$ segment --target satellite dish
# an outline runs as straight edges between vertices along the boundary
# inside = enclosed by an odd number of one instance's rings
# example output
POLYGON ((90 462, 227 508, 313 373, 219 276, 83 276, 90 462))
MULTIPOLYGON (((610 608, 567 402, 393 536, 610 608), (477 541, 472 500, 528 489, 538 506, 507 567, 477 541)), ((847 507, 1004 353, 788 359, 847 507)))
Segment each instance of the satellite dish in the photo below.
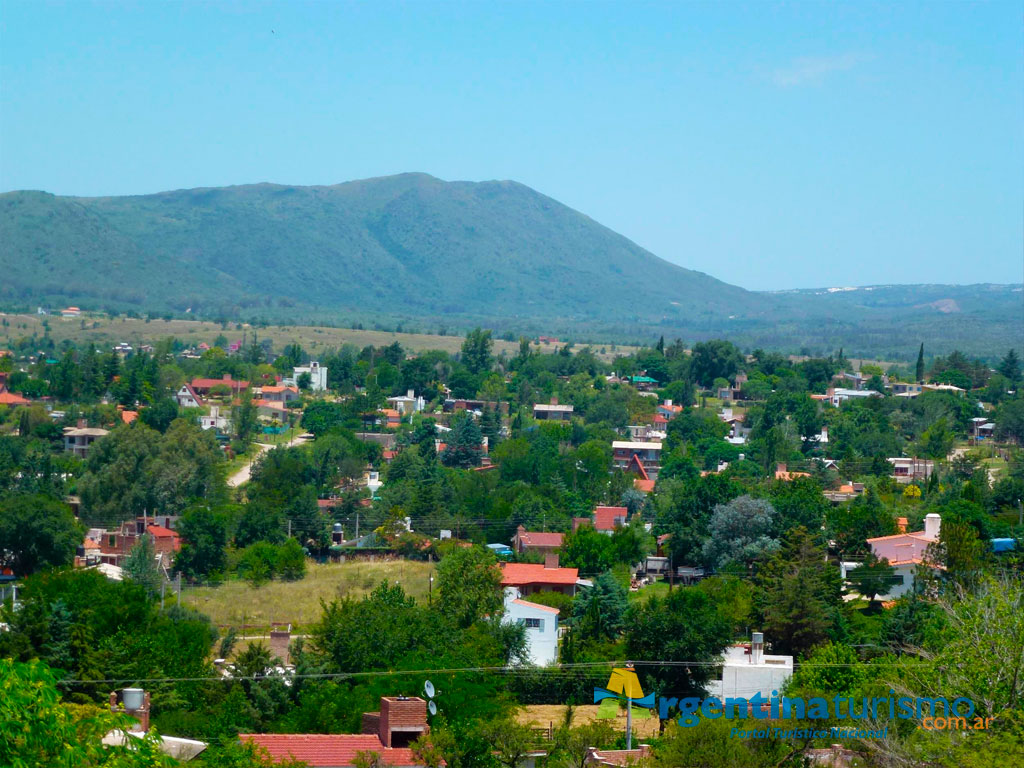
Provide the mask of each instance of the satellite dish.
POLYGON ((432 700, 428 702, 428 707, 429 713, 433 716, 437 714, 437 704, 432 700))
POLYGON ((435 689, 433 684, 431 681, 427 680, 424 685, 424 689, 426 694, 428 698, 433 698, 435 695, 435 689))

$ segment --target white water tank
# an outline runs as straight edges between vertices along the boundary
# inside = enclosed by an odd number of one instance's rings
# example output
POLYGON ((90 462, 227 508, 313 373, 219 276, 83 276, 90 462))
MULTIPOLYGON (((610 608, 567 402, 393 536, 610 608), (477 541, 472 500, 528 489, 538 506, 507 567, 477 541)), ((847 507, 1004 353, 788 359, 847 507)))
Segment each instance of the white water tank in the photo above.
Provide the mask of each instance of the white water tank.
POLYGON ((932 540, 938 540, 941 526, 941 516, 936 513, 929 513, 925 518, 924 524, 925 526, 924 532, 926 537, 932 540))

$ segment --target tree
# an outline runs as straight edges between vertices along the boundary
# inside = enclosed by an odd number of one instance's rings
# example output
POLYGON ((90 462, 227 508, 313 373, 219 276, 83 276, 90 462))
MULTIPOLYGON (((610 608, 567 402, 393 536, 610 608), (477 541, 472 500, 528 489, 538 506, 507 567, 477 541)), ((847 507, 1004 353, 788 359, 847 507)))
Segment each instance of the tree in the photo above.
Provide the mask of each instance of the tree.
POLYGON ((452 419, 451 430, 447 438, 447 446, 441 455, 442 462, 447 466, 466 469, 480 465, 482 458, 482 433, 473 416, 464 410, 452 419))
POLYGON ((700 342, 694 345, 691 361, 691 371, 696 381, 707 388, 717 378, 723 378, 730 379, 739 370, 743 360, 742 354, 731 342, 720 340, 712 340, 704 342, 700 342))
POLYGON ((817 546, 807 531, 800 526, 788 532, 784 539, 782 549, 769 560, 757 575, 756 606, 762 618, 765 631, 779 652, 793 655, 802 654, 828 639, 841 624, 842 586, 838 569, 826 561, 824 548, 817 546))
POLYGON ((944 459, 948 455, 954 444, 956 436, 949 427, 947 419, 943 417, 934 422, 931 426, 922 433, 919 443, 919 450, 922 456, 932 459, 944 459))
POLYGON ((709 569, 720 570, 733 563, 746 567, 758 560, 778 550, 779 544, 775 537, 775 511, 770 502, 745 495, 715 507, 708 525, 709 537, 703 545, 703 558, 709 569))
POLYGON ((303 391, 309 391, 312 383, 311 375, 308 371, 302 373, 297 377, 296 382, 299 389, 303 391))
POLYGON ((251 390, 247 390, 241 393, 239 405, 233 409, 232 420, 236 438, 245 445, 249 444, 257 424, 257 409, 253 402, 251 390))
POLYGON ((875 604, 878 595, 886 595, 900 579, 895 576, 895 571, 886 558, 877 558, 874 552, 868 552, 860 566, 847 573, 847 578, 859 594, 868 599, 870 603, 875 604))
POLYGON ((996 433, 1000 440, 1012 440, 1024 446, 1024 398, 1018 396, 1016 399, 1008 401, 1000 407, 996 417, 996 433))
POLYGON ((595 579, 592 587, 585 588, 578 594, 572 604, 573 633, 579 633, 580 639, 587 640, 602 641, 615 639, 624 627, 625 616, 629 606, 627 590, 620 584, 610 572, 604 572, 595 579))
POLYGON ((587 523, 579 526, 577 530, 565 535, 561 551, 561 563, 566 567, 574 567, 579 569, 581 573, 589 575, 601 573, 610 569, 614 563, 614 556, 610 537, 595 530, 591 524, 587 523))
POLYGON ((493 553, 481 547, 452 548, 442 559, 437 568, 437 610, 458 627, 465 628, 487 616, 494 616, 500 613, 503 602, 501 587, 501 572, 493 553))
POLYGON ((76 549, 81 543, 83 532, 67 505, 45 496, 16 494, 0 498, 0 563, 11 568, 16 576, 27 576, 44 568, 71 565, 76 549))
POLYGON ((868 551, 867 539, 896 534, 896 526, 893 514, 884 504, 873 487, 868 486, 865 493, 848 503, 830 509, 826 514, 827 531, 836 543, 836 547, 842 555, 861 554, 868 551))
POLYGON ((729 624, 706 594, 695 588, 678 588, 664 597, 654 597, 645 602, 634 604, 626 619, 626 650, 628 657, 636 660, 669 661, 694 661, 694 666, 668 665, 663 667, 643 668, 646 693, 648 688, 659 691, 661 695, 683 696, 700 695, 713 673, 713 666, 703 663, 718 659, 731 637, 729 624))
POLYGON ((1021 379, 1021 366, 1020 361, 1015 350, 1011 348, 1007 353, 998 366, 997 371, 1007 379, 1014 387, 1021 379))
POLYGON ((139 541, 133 546, 122 562, 122 570, 126 578, 141 585, 151 594, 155 594, 159 589, 162 575, 156 561, 156 554, 152 541, 148 535, 143 535, 139 541))
POLYGON ((223 572, 226 565, 227 526, 224 513, 212 510, 206 505, 189 508, 178 521, 177 528, 182 540, 182 547, 175 559, 175 568, 191 580, 196 580, 223 572))
POLYGON ((483 331, 478 327, 468 334, 461 347, 461 360, 471 374, 478 375, 488 372, 492 364, 491 352, 493 345, 492 334, 491 330, 483 331))
POLYGON ((919 351, 915 368, 915 379, 918 383, 923 382, 925 373, 924 352, 924 345, 922 341, 919 348, 919 351))

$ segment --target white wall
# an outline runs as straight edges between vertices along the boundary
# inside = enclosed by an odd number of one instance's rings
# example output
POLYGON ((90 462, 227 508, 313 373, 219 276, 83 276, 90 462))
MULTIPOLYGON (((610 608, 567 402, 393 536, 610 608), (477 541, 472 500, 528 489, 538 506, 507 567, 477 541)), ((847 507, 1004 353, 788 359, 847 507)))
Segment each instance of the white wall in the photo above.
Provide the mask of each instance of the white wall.
POLYGON ((539 666, 544 666, 556 663, 558 656, 558 613, 543 608, 519 599, 519 590, 509 587, 505 592, 505 611, 502 622, 511 623, 526 623, 527 618, 539 621, 540 628, 527 627, 526 633, 530 663, 539 666))

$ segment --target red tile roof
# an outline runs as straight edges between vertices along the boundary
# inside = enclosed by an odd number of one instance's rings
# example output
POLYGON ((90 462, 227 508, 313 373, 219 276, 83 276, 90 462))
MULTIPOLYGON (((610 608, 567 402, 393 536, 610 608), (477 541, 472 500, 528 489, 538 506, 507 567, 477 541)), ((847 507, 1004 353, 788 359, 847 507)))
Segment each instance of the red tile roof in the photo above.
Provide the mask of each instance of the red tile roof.
POLYGON ((178 534, 174 531, 163 526, 151 524, 146 527, 148 532, 155 537, 160 538, 164 538, 168 537, 173 538, 177 538, 178 534))
POLYGON ((563 533, 533 532, 524 532, 518 536, 521 543, 527 547, 556 548, 562 545, 564 537, 563 533))
POLYGON ((233 390, 240 390, 249 388, 249 382, 244 380, 235 380, 229 377, 227 378, 196 378, 192 380, 191 385, 193 389, 209 389, 218 385, 226 385, 233 390))
POLYGON ((131 424, 137 419, 139 415, 137 411, 123 410, 120 414, 121 420, 126 424, 131 424))
POLYGON ((29 404, 30 401, 16 394, 6 391, 0 391, 0 404, 11 405, 22 405, 29 404))
POLYGON ((352 766, 357 752, 364 751, 381 753, 385 765, 403 768, 423 765, 413 757, 411 748, 385 748, 376 734, 239 734, 240 741, 249 741, 264 749, 277 761, 289 758, 302 761, 312 768, 338 768, 352 766))
POLYGON ((628 508, 621 506, 597 506, 594 510, 594 528, 600 531, 609 530, 613 530, 615 526, 615 518, 622 518, 623 521, 628 519, 628 508))
POLYGON ((646 493, 649 493, 653 491, 655 486, 655 481, 641 478, 636 478, 633 485, 636 490, 646 493))
POLYGON ((518 563, 501 563, 502 573, 502 586, 521 586, 535 584, 575 585, 578 579, 578 568, 547 568, 542 564, 518 563))

